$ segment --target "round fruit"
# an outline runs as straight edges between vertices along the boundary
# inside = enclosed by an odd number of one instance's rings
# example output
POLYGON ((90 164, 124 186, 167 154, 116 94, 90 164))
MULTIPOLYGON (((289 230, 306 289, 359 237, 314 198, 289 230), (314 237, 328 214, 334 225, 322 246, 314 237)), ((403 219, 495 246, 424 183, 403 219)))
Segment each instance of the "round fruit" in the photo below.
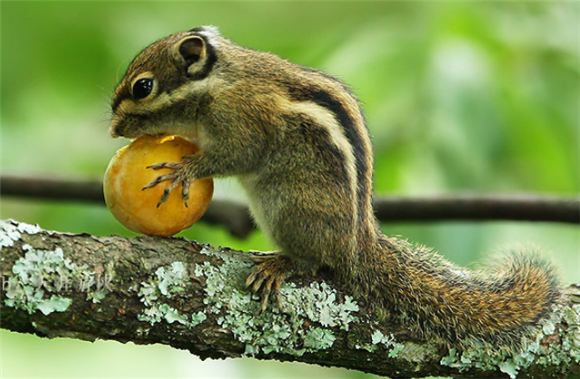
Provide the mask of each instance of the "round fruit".
POLYGON ((172 172, 171 168, 154 170, 146 167, 153 164, 167 162, 180 162, 183 156, 195 154, 199 150, 196 145, 182 138, 171 136, 149 136, 145 135, 135 140, 129 145, 119 149, 111 160, 105 174, 104 183, 104 193, 107 206, 118 221, 130 230, 143 234, 159 236, 171 236, 191 226, 203 215, 210 203, 213 193, 213 180, 209 178, 194 180, 190 186, 188 206, 185 206, 182 196, 182 186, 178 185, 170 194, 167 201, 157 206, 165 188, 169 185, 169 181, 162 182, 151 188, 143 190, 146 185, 161 175, 172 172))

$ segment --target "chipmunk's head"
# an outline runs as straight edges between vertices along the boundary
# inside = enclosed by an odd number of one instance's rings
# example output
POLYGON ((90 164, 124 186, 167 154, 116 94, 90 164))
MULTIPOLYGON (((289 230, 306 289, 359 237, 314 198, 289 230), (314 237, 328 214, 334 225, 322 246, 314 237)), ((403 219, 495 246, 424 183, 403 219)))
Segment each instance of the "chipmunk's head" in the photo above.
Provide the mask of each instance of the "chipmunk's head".
POLYGON ((192 114, 198 107, 192 105, 202 102, 218 59, 217 47, 223 39, 215 27, 201 27, 170 35, 155 42, 146 48, 134 58, 123 78, 115 90, 112 102, 112 118, 110 130, 112 136, 119 137, 135 138, 145 134, 181 134, 185 136, 192 133, 195 125, 186 125, 194 122, 195 118, 192 114))

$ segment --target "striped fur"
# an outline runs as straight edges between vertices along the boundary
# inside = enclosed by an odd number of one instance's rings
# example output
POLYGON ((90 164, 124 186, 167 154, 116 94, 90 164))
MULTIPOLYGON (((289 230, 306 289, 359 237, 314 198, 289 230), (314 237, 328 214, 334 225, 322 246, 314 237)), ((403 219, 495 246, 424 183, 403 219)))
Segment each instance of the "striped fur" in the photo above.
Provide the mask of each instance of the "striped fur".
POLYGON ((248 279, 249 286, 263 293, 276 292, 282 280, 294 273, 306 272, 327 267, 357 295, 400 320, 409 320, 417 331, 426 336, 438 336, 451 343, 473 337, 515 347, 520 336, 532 333, 558 297, 556 277, 549 266, 538 259, 515 255, 507 266, 490 273, 472 272, 458 268, 429 251, 383 235, 379 230, 372 209, 373 154, 365 120, 358 101, 345 84, 323 72, 293 64, 275 55, 241 47, 224 38, 212 27, 202 27, 168 36, 148 46, 134 59, 116 90, 112 103, 111 135, 134 138, 144 134, 177 134, 196 141, 201 153, 183 159, 181 167, 175 170, 175 180, 205 177, 235 176, 246 189, 254 217, 263 230, 281 248, 281 255, 262 261, 248 279), (132 85, 141 78, 154 79, 153 93, 141 99, 132 98, 132 85))

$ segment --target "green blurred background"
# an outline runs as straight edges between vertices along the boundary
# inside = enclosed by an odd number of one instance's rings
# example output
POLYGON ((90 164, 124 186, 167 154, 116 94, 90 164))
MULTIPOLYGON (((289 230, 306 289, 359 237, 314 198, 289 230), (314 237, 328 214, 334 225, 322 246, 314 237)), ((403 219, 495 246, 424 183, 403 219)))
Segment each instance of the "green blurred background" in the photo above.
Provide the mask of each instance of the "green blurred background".
MULTIPOLYGON (((274 52, 294 62, 330 72, 350 84, 364 105, 376 152, 376 193, 381 194, 430 195, 457 191, 514 193, 518 191, 576 196, 579 192, 579 135, 580 7, 578 2, 284 2, 61 2, 1 1, 1 172, 9 174, 100 179, 114 151, 128 141, 111 139, 108 133, 109 102, 113 89, 133 56, 149 43, 172 32, 209 24, 218 26, 223 34, 241 45, 274 52)), ((184 378, 188 377, 267 378, 312 377, 371 378, 357 372, 286 363, 260 362, 249 359, 202 362, 185 352, 161 346, 138 346, 106 341, 93 343, 64 339, 51 340, 1 331, 0 377, 7 378, 122 378, 184 378)), ((383 230, 434 247, 454 262, 472 267, 488 258, 489 253, 518 242, 538 245, 560 268, 564 282, 580 282, 580 233, 577 226, 555 224, 498 222, 478 223, 384 224, 383 230)), ((118 224, 104 207, 3 198, 0 210, 2 219, 11 218, 59 231, 133 235, 118 224)), ((245 241, 232 238, 224 229, 199 223, 182 234, 190 239, 243 249, 267 249, 272 247, 258 231, 245 241)), ((225 179, 217 183, 216 197, 243 198, 235 181, 225 179)))

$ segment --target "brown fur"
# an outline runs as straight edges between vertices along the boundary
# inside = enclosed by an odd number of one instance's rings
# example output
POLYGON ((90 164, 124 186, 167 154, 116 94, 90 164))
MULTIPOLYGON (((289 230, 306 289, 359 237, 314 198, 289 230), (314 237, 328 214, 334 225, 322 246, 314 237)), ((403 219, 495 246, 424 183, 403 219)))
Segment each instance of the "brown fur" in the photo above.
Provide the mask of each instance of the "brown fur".
POLYGON ((169 179, 175 185, 203 177, 236 176, 247 190, 255 220, 281 249, 280 254, 260 257, 256 269, 248 279, 248 285, 262 296, 264 309, 272 292, 279 299, 278 289, 283 280, 296 272, 313 272, 326 266, 358 296, 402 320, 410 320, 410 325, 426 336, 439 336, 450 342, 471 338, 487 340, 510 346, 516 345, 520 337, 533 331, 557 297, 557 281, 549 266, 534 256, 515 254, 494 272, 473 272, 458 268, 430 251, 384 235, 379 231, 371 205, 373 154, 364 119, 358 102, 343 83, 319 71, 294 65, 274 55, 239 47, 209 28, 197 28, 190 31, 173 34, 150 45, 134 59, 114 94, 111 133, 116 136, 137 137, 143 134, 177 134, 195 141, 201 146, 200 153, 186 158, 169 173, 151 184, 169 179), (131 87, 141 77, 154 78, 154 92, 142 99, 133 99, 131 87))

